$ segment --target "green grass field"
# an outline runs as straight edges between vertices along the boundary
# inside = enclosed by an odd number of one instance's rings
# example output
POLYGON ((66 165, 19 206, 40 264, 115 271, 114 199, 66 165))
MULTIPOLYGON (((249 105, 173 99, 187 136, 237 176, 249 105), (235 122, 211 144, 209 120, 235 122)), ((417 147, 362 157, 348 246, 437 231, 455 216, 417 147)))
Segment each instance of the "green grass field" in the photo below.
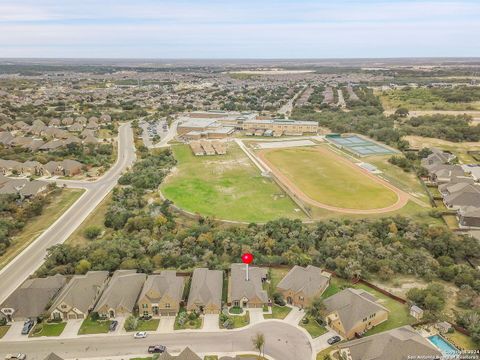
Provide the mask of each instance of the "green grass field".
POLYGON ((184 145, 173 146, 174 155, 178 162, 177 167, 161 186, 161 190, 165 197, 174 202, 174 204, 185 210, 207 216, 222 219, 249 222, 264 222, 281 217, 298 218, 305 218, 304 213, 295 211, 296 206, 290 198, 270 179, 262 177, 259 171, 250 161, 238 146, 233 143, 229 145, 227 155, 221 156, 215 156, 195 157, 188 146, 184 145))
POLYGON ((289 148, 266 152, 264 157, 310 198, 324 204, 337 207, 356 209, 373 209, 386 207, 394 204, 397 200, 397 195, 392 191, 381 184, 376 182, 364 174, 359 168, 351 167, 340 161, 340 157, 324 146, 303 148, 289 148))
POLYGON ((286 306, 280 306, 275 304, 272 308, 272 314, 264 314, 264 319, 283 319, 289 314, 292 309, 290 307, 286 306))
POLYGON ((328 332, 328 330, 323 326, 317 323, 314 319, 310 318, 307 319, 309 320, 307 324, 304 324, 303 321, 300 321, 299 325, 307 330, 307 332, 312 336, 310 337, 314 338, 318 337, 328 332))
POLYGON ((90 316, 88 318, 84 320, 79 330, 78 334, 80 335, 91 334, 95 334, 108 333, 111 322, 110 320, 98 321, 93 320, 90 316))
POLYGON ((43 336, 52 337, 60 336, 64 329, 66 325, 66 322, 62 322, 58 323, 46 323, 36 324, 34 328, 31 332, 29 336, 32 337, 39 337, 43 336))

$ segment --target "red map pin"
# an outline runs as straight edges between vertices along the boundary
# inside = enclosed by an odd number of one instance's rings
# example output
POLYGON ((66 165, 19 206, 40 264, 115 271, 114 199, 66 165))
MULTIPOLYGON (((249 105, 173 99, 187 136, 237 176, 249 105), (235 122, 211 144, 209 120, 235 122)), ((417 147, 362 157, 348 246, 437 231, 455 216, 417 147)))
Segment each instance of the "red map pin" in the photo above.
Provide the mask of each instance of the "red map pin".
POLYGON ((254 256, 250 253, 244 253, 241 257, 243 263, 248 264, 252 263, 252 262, 254 258, 254 256))

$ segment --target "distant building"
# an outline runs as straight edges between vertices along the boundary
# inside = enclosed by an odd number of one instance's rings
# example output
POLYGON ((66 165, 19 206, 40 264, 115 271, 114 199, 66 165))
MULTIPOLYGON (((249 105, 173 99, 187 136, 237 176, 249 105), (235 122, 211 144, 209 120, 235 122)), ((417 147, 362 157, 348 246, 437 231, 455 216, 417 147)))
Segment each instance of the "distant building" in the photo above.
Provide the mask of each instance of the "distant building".
POLYGON ((306 133, 316 134, 318 130, 318 123, 314 121, 301 121, 282 119, 261 120, 255 119, 248 119, 243 122, 243 129, 247 132, 254 132, 258 131, 263 130, 262 134, 268 130, 273 131, 273 134, 286 135, 302 135, 306 133))

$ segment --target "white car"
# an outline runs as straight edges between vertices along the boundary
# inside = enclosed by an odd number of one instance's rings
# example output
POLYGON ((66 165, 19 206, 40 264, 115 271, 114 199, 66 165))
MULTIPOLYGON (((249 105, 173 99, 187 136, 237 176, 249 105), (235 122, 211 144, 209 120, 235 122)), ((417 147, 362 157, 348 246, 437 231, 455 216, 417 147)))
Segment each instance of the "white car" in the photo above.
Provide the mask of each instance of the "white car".
POLYGON ((146 338, 147 336, 147 332, 143 331, 144 332, 137 332, 134 334, 134 338, 137 339, 146 338))

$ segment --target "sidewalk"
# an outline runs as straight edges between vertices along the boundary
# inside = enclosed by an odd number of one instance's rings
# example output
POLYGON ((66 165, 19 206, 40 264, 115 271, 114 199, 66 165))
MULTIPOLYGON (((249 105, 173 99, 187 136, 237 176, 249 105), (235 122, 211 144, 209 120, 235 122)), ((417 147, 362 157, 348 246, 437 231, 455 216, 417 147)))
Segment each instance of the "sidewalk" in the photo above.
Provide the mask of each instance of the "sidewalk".
POLYGON ((296 307, 288 306, 292 309, 289 314, 285 317, 284 321, 294 326, 298 326, 298 325, 301 320, 305 315, 305 311, 300 309, 296 307))

